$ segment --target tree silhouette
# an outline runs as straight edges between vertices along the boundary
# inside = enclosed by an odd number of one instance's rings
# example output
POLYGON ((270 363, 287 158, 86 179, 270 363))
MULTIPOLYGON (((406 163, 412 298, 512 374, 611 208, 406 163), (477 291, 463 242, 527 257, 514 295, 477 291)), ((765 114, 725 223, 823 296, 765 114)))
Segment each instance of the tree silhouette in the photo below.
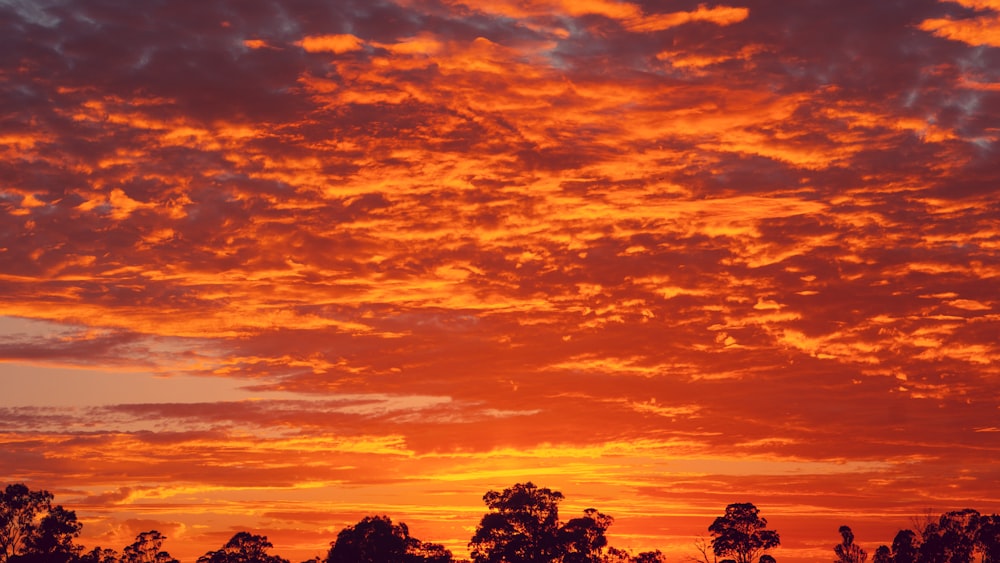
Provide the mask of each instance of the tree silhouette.
POLYGON ((482 497, 490 512, 483 516, 469 545, 473 561, 479 563, 551 563, 560 559, 558 533, 559 529, 558 504, 564 497, 560 492, 536 487, 532 482, 517 484, 500 492, 490 490, 482 497))
POLYGON ((926 526, 922 534, 922 542, 919 548, 919 563, 968 563, 972 561, 973 552, 976 547, 977 533, 981 516, 979 512, 971 509, 943 513, 937 522, 926 526))
POLYGON ((713 536, 712 547, 716 556, 733 556, 735 563, 752 563, 759 554, 780 544, 780 538, 776 531, 766 529, 767 521, 759 516, 759 509, 751 503, 736 503, 728 505, 724 516, 718 517, 708 529, 713 536))
POLYGON ((890 549, 884 545, 880 545, 877 549, 873 557, 873 563, 893 563, 893 561, 890 549))
POLYGON ((135 541, 131 544, 123 549, 121 560, 122 563, 180 563, 175 559, 171 555, 162 549, 162 544, 167 538, 154 529, 137 535, 135 541))
POLYGON ((243 531, 234 535, 220 550, 210 551, 198 558, 197 563, 290 563, 287 559, 268 554, 267 551, 274 546, 268 541, 266 536, 256 535, 243 531))
POLYGON ((9 484, 0 494, 0 563, 65 563, 75 560, 83 547, 74 544, 74 540, 78 537, 82 526, 77 520, 75 513, 58 505, 52 506, 53 495, 46 490, 33 491, 23 484, 9 484))
POLYGON ((867 559, 868 553, 854 542, 854 534, 849 526, 844 525, 839 528, 839 532, 842 537, 842 543, 833 548, 838 558, 835 563, 864 563, 867 559))
POLYGON ((665 559, 664 555, 658 550, 654 551, 639 553, 634 559, 634 563, 663 563, 665 559))
POLYGON ((50 508, 48 512, 34 528, 33 532, 24 540, 24 554, 10 559, 26 563, 30 561, 38 563, 67 563, 75 559, 83 548, 74 544, 74 540, 79 536, 82 524, 78 522, 75 513, 58 505, 50 508))
POLYGON ((559 542, 563 556, 564 563, 601 563, 601 552, 608 544, 605 533, 613 522, 613 518, 599 512, 595 509, 591 508, 584 511, 584 517, 571 519, 562 526, 559 531, 559 542))
POLYGON ((447 563, 452 561, 451 553, 441 545, 422 542, 410 536, 407 526, 403 523, 393 524, 388 516, 370 516, 364 518, 357 524, 343 529, 332 544, 325 563, 447 563))
POLYGON ((79 560, 80 563, 119 563, 120 559, 118 553, 113 549, 104 549, 99 546, 80 555, 79 560))
POLYGON ((9 484, 0 495, 0 563, 5 563, 11 557, 21 553, 26 540, 35 532, 35 520, 37 515, 47 512, 51 504, 52 494, 47 491, 32 491, 22 484, 9 484))
POLYGON ((982 556, 982 563, 1000 563, 1000 516, 994 514, 989 516, 985 516, 981 518, 977 532, 977 544, 982 556))
POLYGON ((919 555, 919 544, 916 534, 910 530, 900 530, 893 539, 891 550, 893 563, 916 563, 919 555))

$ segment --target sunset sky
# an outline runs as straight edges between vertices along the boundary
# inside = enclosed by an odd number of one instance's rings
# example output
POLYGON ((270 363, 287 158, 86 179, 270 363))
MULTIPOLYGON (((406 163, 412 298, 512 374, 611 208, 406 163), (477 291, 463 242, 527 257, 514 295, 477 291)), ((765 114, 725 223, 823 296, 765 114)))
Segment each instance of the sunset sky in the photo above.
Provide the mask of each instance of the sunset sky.
POLYGON ((369 514, 388 514, 423 540, 443 543, 461 557, 484 510, 482 493, 527 481, 564 492, 564 520, 591 506, 615 517, 610 544, 637 551, 659 548, 678 562, 730 502, 753 502, 783 538, 775 558, 786 563, 830 560, 844 523, 870 553, 921 514, 964 508, 1000 511, 1000 0, 744 0, 722 3, 675 0, 0 0, 0 485, 17 482, 49 490, 85 524, 81 544, 121 549, 140 532, 156 528, 169 538, 163 547, 187 563, 243 530, 266 535, 292 563, 324 553, 339 530, 369 514))

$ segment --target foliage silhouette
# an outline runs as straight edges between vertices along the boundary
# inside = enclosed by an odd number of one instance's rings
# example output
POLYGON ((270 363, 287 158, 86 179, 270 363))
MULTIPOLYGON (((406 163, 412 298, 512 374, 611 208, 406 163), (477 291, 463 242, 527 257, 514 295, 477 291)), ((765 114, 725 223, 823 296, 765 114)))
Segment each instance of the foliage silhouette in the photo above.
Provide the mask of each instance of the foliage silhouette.
POLYGON ((124 548, 120 563, 180 563, 175 559, 171 555, 162 549, 162 544, 167 538, 154 529, 149 531, 140 533, 136 537, 135 542, 124 548))
POLYGON ((936 520, 932 518, 920 523, 920 534, 908 529, 898 531, 890 547, 882 545, 878 549, 873 563, 971 563, 977 559, 983 563, 1000 563, 1000 516, 994 515, 984 516, 974 509, 968 509, 946 512, 936 520))
POLYGON ((922 532, 922 541, 919 551, 919 558, 921 563, 971 563, 974 550, 976 546, 977 532, 981 518, 980 512, 970 509, 948 512, 941 516, 937 523, 930 523, 922 532))
POLYGON ((115 550, 102 548, 99 546, 80 555, 78 562, 81 563, 120 563, 120 558, 118 554, 115 550))
POLYGON ((562 526, 559 531, 559 544, 563 553, 563 563, 601 563, 601 551, 609 544, 604 534, 613 522, 613 518, 599 512, 595 509, 590 508, 584 511, 584 517, 571 519, 562 526))
POLYGON ((759 554, 780 544, 780 538, 776 531, 766 529, 767 521, 759 516, 759 509, 751 503, 734 503, 726 507, 725 515, 717 518, 709 528, 709 532, 713 535, 712 547, 716 556, 732 556, 735 563, 752 563, 759 554))
POLYGON ((987 516, 983 516, 980 521, 976 540, 981 552, 983 563, 1000 563, 1000 516, 995 514, 987 516))
POLYGON ((407 526, 403 523, 393 524, 388 516, 368 516, 357 523, 342 530, 332 544, 325 563, 447 563, 452 561, 451 553, 442 546, 423 542, 410 536, 407 526))
POLYGON ((634 559, 634 563, 662 563, 666 560, 664 556, 658 549, 654 551, 644 552, 639 553, 634 559))
POLYGON ((34 532, 25 539, 24 546, 24 555, 19 556, 16 560, 21 561, 31 560, 35 562, 56 563, 67 563, 73 560, 83 550, 82 546, 75 545, 74 540, 79 536, 82 526, 77 520, 75 513, 58 505, 50 508, 48 512, 35 527, 34 532))
MULTIPOLYGON (((564 523, 559 519, 558 506, 564 497, 561 493, 526 482, 501 491, 489 491, 482 497, 488 509, 469 544, 475 563, 664 563, 660 550, 635 554, 610 546, 606 534, 615 519, 592 508, 564 523)), ((180 563, 162 548, 166 538, 156 530, 141 533, 120 553, 99 547, 86 551, 76 543, 82 527, 74 512, 54 504, 51 492, 31 490, 23 484, 10 484, 0 492, 0 563, 180 563)), ((916 521, 917 532, 907 529, 898 531, 890 546, 882 545, 876 549, 871 563, 1000 563, 1000 515, 985 515, 967 508, 916 521)), ((317 557, 301 563, 458 563, 444 546, 413 538, 404 522, 393 523, 388 516, 369 516, 339 532, 325 559, 317 557)), ((777 531, 767 529, 767 522, 752 503, 728 504, 725 515, 716 519, 709 528, 713 539, 696 542, 703 563, 755 563, 775 563, 775 559, 764 551, 780 544, 777 531)), ((267 537, 239 531, 218 551, 208 551, 196 563, 289 563, 287 559, 267 553, 273 547, 267 537)), ((856 542, 850 526, 840 526, 841 543, 833 547, 839 563, 865 563, 868 554, 856 542)))
POLYGON ((243 531, 234 535, 220 550, 208 552, 197 560, 197 563, 290 563, 287 559, 266 553, 274 546, 268 541, 266 536, 256 535, 243 531))
POLYGON ((77 520, 75 513, 58 505, 52 506, 53 495, 46 490, 33 491, 23 484, 9 484, 0 494, 0 563, 65 563, 75 560, 83 547, 74 544, 74 540, 79 536, 82 526, 77 520))
POLYGON ((916 563, 919 553, 918 549, 919 543, 916 534, 910 530, 900 530, 893 539, 891 550, 892 560, 893 563, 916 563))
POLYGON ((475 534, 469 544, 473 562, 478 563, 581 563, 654 562, 661 559, 660 552, 647 552, 635 557, 621 550, 610 548, 605 534, 615 519, 593 508, 585 509, 583 516, 562 523, 559 518, 558 505, 564 498, 561 492, 537 487, 531 482, 517 484, 502 491, 489 491, 482 497, 490 512, 483 516, 475 534))
POLYGON ((849 526, 844 525, 839 528, 839 532, 842 537, 842 543, 834 547, 834 551, 838 558, 834 563, 864 563, 867 559, 868 555, 866 551, 854 543, 854 534, 849 526))
POLYGON ((892 563, 892 557, 890 549, 884 545, 880 545, 877 549, 873 557, 873 563, 892 563))
POLYGON ((558 536, 559 528, 558 503, 564 499, 562 493, 545 488, 538 488, 532 482, 522 483, 499 492, 491 490, 482 497, 490 512, 483 516, 470 544, 472 559, 475 563, 551 563, 560 559, 558 536))

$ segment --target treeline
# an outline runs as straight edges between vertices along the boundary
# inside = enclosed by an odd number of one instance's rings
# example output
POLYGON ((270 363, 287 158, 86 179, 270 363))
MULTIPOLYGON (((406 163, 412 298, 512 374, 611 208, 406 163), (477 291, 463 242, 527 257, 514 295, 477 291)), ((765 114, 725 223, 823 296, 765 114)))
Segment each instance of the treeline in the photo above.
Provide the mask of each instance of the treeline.
MULTIPOLYGON (((565 522, 560 519, 557 507, 564 497, 561 493, 526 482, 500 491, 489 491, 482 497, 487 509, 468 545, 472 563, 666 563, 660 550, 634 553, 608 545, 606 533, 615 519, 592 508, 565 522)), ((180 563, 162 547, 167 538, 154 529, 140 534, 120 551, 98 547, 88 550, 77 543, 82 527, 74 512, 53 504, 53 495, 47 491, 33 491, 22 484, 10 484, 0 494, 0 563, 180 563)), ((913 530, 900 530, 890 546, 878 546, 871 563, 1000 563, 1000 517, 967 509, 945 513, 936 519, 928 518, 913 530)), ((405 523, 393 523, 388 516, 369 516, 339 532, 324 558, 317 557, 302 563, 465 563, 440 544, 425 542, 411 536, 405 523)), ((685 559, 704 563, 776 563, 768 551, 780 545, 779 532, 769 529, 753 503, 734 503, 707 528, 712 538, 696 545, 697 556, 685 559)), ((268 553, 274 547, 265 536, 240 531, 216 551, 209 551, 197 559, 197 563, 290 563, 287 559, 268 553)), ((840 527, 841 543, 832 547, 836 563, 867 563, 869 553, 858 545, 849 526, 840 527)))
MULTIPOLYGON (((971 563, 978 561, 985 563, 1000 563, 1000 518, 997 514, 983 515, 972 509, 945 512, 936 519, 929 516, 915 526, 918 530, 905 529, 898 532, 890 546, 882 545, 877 548, 872 559, 873 563, 971 563)), ((849 527, 841 526, 842 543, 835 547, 836 563, 865 563, 869 554, 854 543, 854 536, 849 527)))

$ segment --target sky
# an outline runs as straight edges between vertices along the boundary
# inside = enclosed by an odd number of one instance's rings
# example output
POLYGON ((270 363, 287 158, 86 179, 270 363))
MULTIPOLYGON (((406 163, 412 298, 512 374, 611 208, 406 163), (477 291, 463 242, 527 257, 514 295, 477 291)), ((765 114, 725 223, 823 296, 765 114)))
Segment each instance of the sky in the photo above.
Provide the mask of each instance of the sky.
POLYGON ((443 543, 461 557, 485 509, 482 494, 527 481, 564 492, 564 520, 592 506, 614 517, 610 544, 636 551, 661 548, 673 562, 687 556, 728 503, 753 502, 781 537, 777 560, 793 563, 830 559, 844 523, 870 553, 922 515, 964 508, 1000 511, 1000 0, 736 0, 726 3, 673 0, 149 0, 0 0, 0 481, 49 490, 84 523, 81 544, 122 549, 140 532, 156 528, 169 538, 163 547, 187 563, 243 530, 268 536, 276 554, 298 561, 324 553, 339 530, 368 514, 388 514, 422 540, 443 543))

